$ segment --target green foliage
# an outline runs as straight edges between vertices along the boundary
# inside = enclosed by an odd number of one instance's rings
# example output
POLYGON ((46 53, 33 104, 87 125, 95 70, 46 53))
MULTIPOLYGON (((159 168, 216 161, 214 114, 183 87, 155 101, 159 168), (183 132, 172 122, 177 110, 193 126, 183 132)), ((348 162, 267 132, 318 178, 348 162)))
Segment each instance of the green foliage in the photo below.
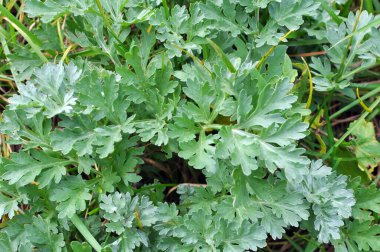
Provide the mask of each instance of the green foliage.
POLYGON ((376 139, 374 127, 372 123, 364 120, 354 121, 351 125, 353 126, 354 122, 360 123, 356 128, 352 130, 352 136, 354 137, 351 141, 352 145, 351 147, 353 152, 358 159, 358 164, 361 169, 367 171, 375 168, 380 161, 380 143, 376 139))
POLYGON ((72 217, 76 212, 78 210, 82 211, 86 209, 86 201, 90 200, 91 196, 85 182, 79 177, 70 177, 60 183, 51 191, 49 198, 50 200, 58 203, 56 209, 59 213, 58 216, 59 218, 72 217))
MULTIPOLYGON (((44 42, 39 49, 44 50, 49 62, 43 64, 28 46, 15 48, 8 60, 19 91, 11 97, 2 115, 0 133, 9 136, 8 142, 16 151, 0 160, 0 215, 4 224, 0 232, 0 251, 72 251, 76 252, 103 251, 255 251, 267 246, 267 241, 281 239, 287 231, 302 230, 312 246, 332 243, 336 251, 380 251, 378 216, 380 208, 380 193, 375 185, 367 186, 338 173, 334 168, 338 165, 337 159, 312 159, 315 140, 298 144, 315 130, 318 119, 309 126, 318 101, 309 109, 303 101, 302 81, 289 58, 286 45, 278 45, 282 36, 292 29, 296 37, 307 32, 331 45, 325 45, 326 55, 321 58, 313 58, 310 65, 316 91, 340 90, 348 87, 355 73, 375 65, 380 55, 376 42, 379 37, 376 27, 355 33, 350 42, 342 39, 353 31, 353 24, 360 15, 351 13, 339 26, 332 18, 318 19, 326 14, 318 1, 306 0, 268 0, 180 1, 140 0, 122 1, 100 0, 93 1, 27 0, 24 10, 28 18, 35 18, 35 35, 44 42), (189 183, 188 174, 205 184, 189 183), (347 53, 348 66, 342 66, 341 58, 347 53), (360 59, 359 71, 354 69, 354 61, 360 59)), ((352 137, 347 144, 356 157, 361 169, 374 169, 379 161, 379 146, 372 123, 362 120, 353 122, 349 130, 352 137)), ((357 30, 379 17, 363 12, 359 18, 357 30)), ((14 38, 4 36, 6 44, 14 38)))
POLYGON ((80 73, 75 65, 70 64, 66 67, 60 65, 46 64, 41 68, 34 71, 33 78, 24 85, 18 86, 19 95, 12 97, 10 101, 11 103, 10 109, 15 110, 21 108, 28 113, 28 117, 34 116, 38 113, 41 112, 49 118, 64 112, 69 113, 76 101, 76 99, 73 95, 73 87, 76 81, 80 77, 80 73))
POLYGON ((346 177, 341 175, 337 176, 333 173, 329 167, 323 165, 322 160, 317 161, 312 163, 307 175, 304 176, 301 183, 296 183, 289 186, 298 192, 302 192, 311 204, 315 215, 314 224, 315 229, 319 231, 318 240, 324 242, 339 239, 340 235, 339 227, 343 226, 343 219, 351 216, 351 209, 355 203, 355 200, 353 194, 353 190, 347 188, 346 177))
POLYGON ((355 190, 355 197, 358 199, 356 204, 353 208, 353 220, 348 221, 342 231, 342 238, 339 240, 334 242, 337 251, 366 251, 376 251, 380 249, 379 237, 380 233, 380 226, 372 221, 377 217, 379 205, 379 192, 375 186, 371 186, 363 188, 359 185, 361 179, 357 179, 352 182, 351 188, 352 186, 355 190))
POLYGON ((379 32, 377 29, 379 25, 374 26, 357 33, 352 38, 352 40, 346 40, 338 44, 335 44, 340 41, 346 36, 354 32, 354 25, 357 32, 367 24, 377 18, 365 11, 361 13, 357 12, 356 14, 350 12, 346 21, 339 25, 330 18, 324 19, 319 19, 318 22, 323 23, 324 29, 319 30, 315 29, 311 29, 311 33, 319 39, 325 39, 334 47, 323 46, 327 53, 327 57, 319 58, 313 58, 313 64, 310 65, 315 75, 314 79, 315 88, 319 91, 330 91, 336 89, 343 89, 349 86, 354 74, 374 66, 379 56, 379 51, 377 45, 374 41, 379 38, 379 32), (335 66, 337 71, 333 71, 332 66, 335 66), (349 54, 347 47, 350 47, 349 54), (342 57, 345 61, 342 63, 342 57))

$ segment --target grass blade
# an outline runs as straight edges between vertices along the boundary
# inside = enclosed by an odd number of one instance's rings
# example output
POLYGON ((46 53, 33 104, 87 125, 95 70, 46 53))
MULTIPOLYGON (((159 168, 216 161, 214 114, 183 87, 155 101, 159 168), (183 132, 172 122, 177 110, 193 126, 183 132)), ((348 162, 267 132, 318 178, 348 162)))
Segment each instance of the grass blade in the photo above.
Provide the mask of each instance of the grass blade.
POLYGON ((169 15, 169 9, 167 3, 167 2, 168 1, 164 0, 162 1, 165 13, 165 16, 168 21, 169 18, 170 13, 169 15))
POLYGON ((337 23, 339 26, 342 22, 342 19, 338 16, 337 16, 332 8, 323 0, 320 1, 321 5, 325 11, 329 14, 336 24, 337 23))
POLYGON ((77 215, 73 215, 70 219, 79 232, 80 232, 89 244, 94 248, 96 252, 100 252, 102 248, 101 247, 100 245, 93 236, 88 229, 80 219, 77 215))
POLYGON ((7 10, 4 6, 0 5, 0 12, 3 16, 4 14, 4 19, 9 23, 22 35, 32 48, 33 51, 39 56, 42 61, 47 62, 48 62, 48 59, 42 54, 40 46, 41 43, 37 37, 28 30, 25 27, 22 23, 7 10))
MULTIPOLYGON (((336 118, 343 113, 347 111, 353 107, 359 104, 361 102, 357 99, 355 100, 341 109, 330 116, 330 119, 334 119, 336 118)), ((374 89, 361 97, 362 102, 363 101, 375 95, 380 92, 380 87, 376 87, 378 88, 374 89)))
POLYGON ((231 73, 236 73, 237 71, 235 67, 233 65, 229 59, 223 51, 216 43, 211 40, 207 38, 207 41, 215 51, 219 57, 220 57, 231 73))
MULTIPOLYGON (((353 126, 349 128, 343 136, 339 138, 339 139, 329 150, 323 158, 323 160, 327 159, 334 151, 351 133, 353 131, 359 126, 359 122, 365 118, 370 112, 366 111, 357 119, 353 126)), ((377 107, 380 102, 380 97, 378 97, 369 108, 371 111, 375 108, 377 107)))

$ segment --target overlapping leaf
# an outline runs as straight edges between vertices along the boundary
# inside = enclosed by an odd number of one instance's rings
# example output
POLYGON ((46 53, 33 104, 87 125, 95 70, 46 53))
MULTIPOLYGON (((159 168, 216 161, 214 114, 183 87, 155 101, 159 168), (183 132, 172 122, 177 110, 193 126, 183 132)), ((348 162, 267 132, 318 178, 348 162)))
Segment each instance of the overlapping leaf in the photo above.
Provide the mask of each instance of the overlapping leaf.
POLYGON ((58 203, 56 209, 58 212, 58 217, 60 218, 71 217, 75 214, 77 210, 82 211, 86 208, 86 201, 90 200, 92 197, 86 184, 81 178, 77 176, 76 177, 70 176, 67 177, 52 190, 49 198, 50 200, 58 203))
POLYGON ((300 183, 289 184, 290 188, 299 192, 303 193, 306 198, 311 204, 315 215, 314 226, 319 233, 318 237, 319 241, 324 242, 341 238, 339 228, 344 225, 343 219, 351 216, 352 211, 352 207, 355 203, 355 198, 351 189, 346 189, 347 186, 346 177, 342 175, 337 176, 336 174, 332 173, 331 168, 324 165, 320 159, 319 161, 312 162, 307 174, 303 176, 302 182, 300 183))
MULTIPOLYGON (((10 63, 2 68, 11 71, 18 86, 18 94, 8 99, 10 103, 3 114, 0 130, 11 138, 7 143, 16 145, 3 151, 5 155, 0 165, 0 214, 9 217, 2 220, 6 226, 0 233, 0 247, 5 251, 65 251, 71 238, 79 241, 70 243, 72 251, 90 251, 91 235, 104 247, 102 251, 232 251, 257 250, 265 246, 268 235, 273 239, 281 238, 288 227, 297 227, 307 219, 311 225, 304 225, 320 242, 332 243, 337 251, 379 250, 379 231, 375 212, 379 211, 378 190, 374 187, 347 186, 347 177, 338 175, 320 161, 311 162, 297 142, 306 136, 308 127, 303 117, 310 113, 297 94, 299 85, 294 85, 298 73, 293 69, 286 45, 278 45, 287 31, 310 25, 304 17, 326 16, 319 3, 311 0, 259 0, 190 1, 130 0, 69 1, 57 0, 27 0, 24 10, 27 15, 18 17, 44 43, 30 48, 31 41, 9 53, 5 47, 21 40, 13 30, 8 34, 8 24, 0 32, 1 41, 10 63), (170 157, 184 158, 186 169, 196 168, 191 177, 205 178, 204 184, 192 184, 187 175, 177 176, 170 157), (144 163, 151 156, 167 164, 168 181, 157 172, 153 176, 144 163), (173 197, 175 188, 180 197, 177 205, 159 202, 173 197), (32 53, 40 51, 49 61, 60 62, 43 64, 32 53), (164 188, 183 181, 191 183, 172 188, 165 198, 164 188), (76 214, 83 216, 84 225, 78 225, 72 217, 76 214), (7 160, 9 150, 15 150, 7 160), (147 186, 151 179, 158 180, 147 186), (37 17, 33 22, 28 17, 37 17)), ((345 88, 356 72, 374 66, 380 53, 375 45, 380 34, 372 29, 364 29, 353 34, 350 47, 343 38, 351 32, 358 14, 349 13, 346 21, 337 26, 335 18, 325 18, 306 31, 335 46, 328 50, 324 59, 313 58, 311 66, 316 91, 327 91, 345 88), (340 64, 346 50, 349 63, 346 67, 340 64)), ((371 125, 364 123, 353 133, 354 152, 360 158, 360 168, 374 168, 377 162, 373 132, 366 134, 371 125)), ((363 28, 375 18, 366 12, 362 12, 357 29, 363 28)), ((300 30, 293 37, 308 36, 300 30)))
POLYGON ((92 2, 87 0, 83 1, 74 1, 70 2, 62 0, 50 0, 43 2, 39 0, 27 0, 26 3, 25 12, 29 14, 31 18, 32 17, 41 17, 42 21, 49 22, 58 17, 64 15, 68 13, 73 13, 76 15, 80 15, 84 13, 92 4, 92 2))
POLYGON ((49 118, 62 113, 69 113, 73 110, 73 106, 76 102, 76 97, 74 97, 74 85, 81 75, 81 71, 73 63, 66 66, 59 64, 57 65, 49 63, 38 69, 37 68, 34 72, 33 78, 24 85, 20 85, 18 88, 19 95, 13 96, 10 100, 11 104, 9 108, 13 109, 22 108, 28 112, 30 118, 41 111, 49 118))
POLYGON ((31 151, 31 155, 24 152, 17 153, 13 154, 12 159, 4 165, 3 172, 1 176, 2 179, 9 181, 9 184, 13 184, 17 183, 18 186, 24 186, 37 180, 38 181, 40 189, 49 185, 53 182, 57 183, 61 180, 62 176, 66 174, 66 166, 72 163, 72 161, 53 156, 43 152, 35 151, 31 151))

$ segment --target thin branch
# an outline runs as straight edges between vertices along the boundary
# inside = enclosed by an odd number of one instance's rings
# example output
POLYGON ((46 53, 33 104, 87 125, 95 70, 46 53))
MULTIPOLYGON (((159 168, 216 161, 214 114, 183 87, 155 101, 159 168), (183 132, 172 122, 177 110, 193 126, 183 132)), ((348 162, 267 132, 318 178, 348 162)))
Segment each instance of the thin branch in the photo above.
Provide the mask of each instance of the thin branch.
POLYGON ((339 124, 344 123, 351 122, 357 119, 360 115, 353 115, 355 116, 346 117, 348 118, 334 120, 332 123, 332 126, 335 126, 339 124))
POLYGON ((298 54, 290 54, 287 56, 292 57, 309 57, 321 55, 325 55, 326 53, 326 51, 317 51, 315 52, 302 53, 298 54))
POLYGON ((142 158, 143 159, 145 163, 147 163, 161 171, 165 172, 165 173, 169 174, 170 172, 169 168, 158 162, 152 159, 148 158, 144 158, 146 157, 142 158))

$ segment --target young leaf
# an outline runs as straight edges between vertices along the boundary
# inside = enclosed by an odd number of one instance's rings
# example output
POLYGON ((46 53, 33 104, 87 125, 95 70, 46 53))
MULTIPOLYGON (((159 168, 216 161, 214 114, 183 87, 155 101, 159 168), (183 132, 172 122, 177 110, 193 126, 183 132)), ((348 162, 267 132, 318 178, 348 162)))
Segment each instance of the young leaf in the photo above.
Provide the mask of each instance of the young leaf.
POLYGON ((75 177, 71 176, 66 178, 58 184, 52 191, 50 195, 49 199, 58 203, 56 209, 58 212, 58 217, 60 218, 71 217, 75 214, 77 210, 82 211, 86 208, 86 201, 90 200, 92 197, 86 184, 79 176, 75 177))
POLYGON ((198 141, 193 140, 186 142, 180 143, 181 151, 177 154, 181 157, 189 160, 189 164, 193 166, 193 167, 197 169, 201 169, 205 168, 209 172, 215 172, 217 168, 217 164, 214 158, 215 148, 213 145, 216 137, 210 136, 206 136, 204 132, 201 132, 200 136, 198 141))
MULTIPOLYGON (((258 99, 255 108, 247 113, 248 111, 244 113, 238 115, 238 125, 242 128, 249 128, 255 126, 269 127, 271 124, 276 123, 278 124, 286 122, 285 121, 280 112, 282 110, 289 109, 296 100, 296 97, 288 94, 292 87, 292 85, 288 79, 281 80, 274 88, 272 84, 268 84, 260 91, 258 99)), ((246 107, 250 105, 246 104, 239 104, 239 106, 243 106, 246 107)), ((242 100, 239 102, 247 102, 250 100, 242 100)))

